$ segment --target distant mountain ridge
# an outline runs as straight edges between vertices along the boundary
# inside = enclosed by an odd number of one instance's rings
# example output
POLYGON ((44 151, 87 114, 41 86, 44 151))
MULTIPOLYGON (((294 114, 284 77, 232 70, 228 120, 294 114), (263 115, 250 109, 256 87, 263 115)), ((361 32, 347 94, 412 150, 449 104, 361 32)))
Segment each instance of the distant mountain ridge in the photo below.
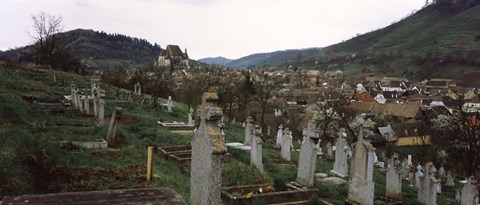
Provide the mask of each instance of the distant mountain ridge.
POLYGON ((225 65, 231 62, 233 60, 220 56, 216 57, 209 57, 200 59, 197 61, 208 64, 225 65))
POLYGON ((226 66, 236 68, 252 68, 269 67, 288 66, 292 64, 305 58, 310 58, 313 56, 320 54, 323 48, 316 47, 318 48, 293 49, 262 53, 258 53, 249 55, 232 61, 226 64, 226 66))

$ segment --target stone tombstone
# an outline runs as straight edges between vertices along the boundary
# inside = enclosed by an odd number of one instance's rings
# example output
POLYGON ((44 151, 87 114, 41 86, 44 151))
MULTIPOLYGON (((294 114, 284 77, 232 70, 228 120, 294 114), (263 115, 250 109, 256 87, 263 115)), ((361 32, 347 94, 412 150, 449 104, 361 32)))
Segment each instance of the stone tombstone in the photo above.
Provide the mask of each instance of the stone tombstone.
POLYGON ((103 125, 105 123, 104 116, 104 109, 106 101, 105 100, 105 92, 104 90, 100 90, 99 92, 98 109, 98 114, 97 119, 98 117, 98 123, 99 125, 103 125))
POLYGON ((71 84, 71 93, 72 103, 74 107, 78 107, 77 106, 75 99, 76 98, 75 96, 76 86, 75 82, 72 81, 71 84))
POLYGON ((276 146, 281 146, 283 141, 283 126, 281 123, 277 132, 276 139, 276 146))
POLYGON ((116 107, 112 114, 109 127, 107 134, 106 141, 107 139, 108 144, 110 147, 114 145, 116 132, 118 125, 118 120, 121 118, 122 110, 120 107, 116 107))
POLYGON ((335 145, 336 149, 335 154, 335 160, 333 168, 331 171, 332 174, 342 177, 342 178, 347 176, 348 174, 347 153, 349 152, 350 148, 348 145, 347 140, 347 133, 345 132, 345 128, 341 128, 337 135, 338 136, 335 145))
POLYGON ((262 139, 259 137, 257 137, 261 134, 261 130, 255 130, 255 135, 252 136, 251 148, 250 155, 251 159, 250 164, 254 166, 262 173, 264 172, 263 161, 262 162, 263 152, 262 146, 263 142, 262 139))
POLYGON ((329 158, 332 158, 333 156, 333 148, 330 142, 328 142, 326 146, 327 150, 327 154, 329 158))
POLYGON ((444 178, 442 177, 446 177, 446 173, 444 168, 442 164, 438 170, 438 176, 444 178))
POLYGON ((167 112, 173 112, 173 105, 172 98, 173 97, 169 96, 167 102, 167 112))
POLYGON ((83 102, 84 103, 83 108, 84 108, 84 112, 87 114, 90 114, 90 101, 91 99, 87 98, 89 97, 86 97, 83 102))
POLYGON ((291 161, 291 151, 292 141, 293 139, 292 134, 288 127, 286 127, 284 131, 281 148, 281 157, 282 159, 287 161, 291 161))
POLYGON ((141 86, 140 82, 137 82, 134 86, 134 94, 137 95, 141 95, 141 93, 142 95, 141 86))
POLYGON ((188 116, 188 124, 189 126, 193 126, 194 124, 193 115, 194 109, 192 108, 190 108, 188 116))
POLYGON ((201 121, 199 126, 193 138, 192 143, 191 176, 190 174, 190 205, 218 205, 222 204, 221 193, 222 158, 227 151, 227 147, 225 146, 225 142, 222 138, 221 132, 217 125, 217 121, 220 120, 223 114, 221 108, 217 107, 218 97, 216 93, 204 93, 202 97, 202 104, 198 106, 197 113, 201 121))
POLYGON ((433 175, 432 171, 431 170, 432 168, 431 163, 426 163, 424 167, 424 172, 423 176, 419 177, 419 183, 418 192, 418 196, 417 200, 421 203, 427 205, 436 205, 437 191, 437 181, 433 175))
POLYGON ((255 130, 255 126, 253 124, 253 118, 250 116, 248 116, 246 120, 245 128, 244 145, 250 146, 252 141, 252 139, 254 135, 255 130))
POLYGON ((423 166, 419 165, 417 167, 417 172, 415 174, 415 184, 416 188, 420 188, 421 184, 420 183, 420 178, 423 177, 422 167, 423 166))
POLYGON ((319 135, 316 129, 316 125, 315 121, 309 121, 307 128, 303 130, 303 135, 306 136, 305 142, 301 144, 298 166, 297 178, 297 182, 304 186, 308 187, 312 187, 314 185, 315 171, 317 155, 318 150, 315 144, 315 140, 319 139, 319 135))
POLYGON ((413 165, 412 160, 412 156, 411 155, 407 155, 407 163, 410 167, 411 166, 413 165))
POLYGON ((454 178, 455 178, 451 171, 448 171, 447 174, 446 179, 447 177, 446 182, 446 184, 445 185, 450 187, 454 187, 455 185, 454 178))
POLYGON ((387 170, 386 177, 386 196, 395 200, 400 200, 401 198, 402 179, 401 176, 401 167, 402 165, 400 164, 399 157, 397 153, 395 153, 392 157, 392 158, 388 160, 387 170))
POLYGON ((463 205, 476 205, 480 202, 478 202, 479 198, 477 187, 477 183, 475 179, 472 177, 470 177, 467 181, 467 182, 463 187, 461 191, 460 204, 463 205))
POLYGON ((374 193, 373 170, 373 161, 375 149, 369 141, 365 140, 369 135, 373 135, 373 132, 367 127, 364 125, 360 127, 360 132, 359 130, 358 140, 355 144, 351 168, 351 177, 349 182, 348 197, 347 201, 363 205, 372 205, 374 201, 374 193))

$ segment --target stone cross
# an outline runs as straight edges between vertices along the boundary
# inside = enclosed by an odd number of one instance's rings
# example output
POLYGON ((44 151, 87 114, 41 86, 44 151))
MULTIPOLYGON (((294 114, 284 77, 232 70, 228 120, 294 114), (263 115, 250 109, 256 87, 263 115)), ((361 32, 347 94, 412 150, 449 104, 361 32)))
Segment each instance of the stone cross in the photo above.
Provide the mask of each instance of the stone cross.
POLYGON ((420 178, 423 177, 422 167, 423 166, 419 165, 417 167, 417 172, 415 174, 415 184, 417 188, 420 188, 421 184, 420 183, 420 178))
POLYGON ((218 205, 222 204, 221 193, 222 158, 227 151, 221 132, 217 125, 217 121, 220 120, 223 115, 221 108, 217 107, 218 97, 216 93, 204 93, 202 97, 202 104, 198 106, 197 113, 201 121, 192 141, 192 151, 190 183, 190 205, 218 205))
POLYGON ((365 125, 360 126, 360 131, 358 136, 358 140, 355 144, 351 168, 351 178, 349 184, 348 197, 347 201, 353 202, 355 203, 369 205, 373 204, 374 198, 373 166, 374 155, 375 149, 371 143, 365 139, 368 135, 372 135, 374 133, 368 129, 365 125))
POLYGON ((432 169, 431 165, 433 165, 430 163, 426 163, 424 167, 424 172, 423 176, 419 177, 420 182, 420 186, 418 189, 418 195, 417 200, 421 203, 427 205, 436 205, 437 193, 437 181, 433 175, 431 169, 432 169))
POLYGON ((194 125, 194 121, 192 116, 193 116, 194 109, 192 108, 191 107, 189 111, 190 111, 188 115, 188 125, 192 126, 194 125))
POLYGON ((479 197, 477 188, 477 184, 476 180, 472 177, 470 177, 467 181, 467 182, 463 187, 461 191, 460 204, 463 205, 477 205, 479 202, 479 197))
POLYGON ((259 137, 257 136, 261 134, 261 129, 259 130, 255 130, 255 135, 253 135, 252 139, 250 156, 251 158, 250 164, 254 166, 262 173, 264 172, 263 161, 262 162, 263 152, 262 146, 263 142, 262 139, 259 137))
POLYGON ((411 166, 413 165, 412 160, 412 156, 411 155, 407 155, 407 163, 410 167, 411 166))
POLYGON ((281 123, 277 132, 276 139, 276 146, 280 146, 282 145, 283 137, 283 129, 282 131, 283 127, 281 123))
POLYGON ((253 119, 251 116, 248 116, 246 120, 244 141, 244 145, 250 146, 253 138, 255 129, 253 123, 252 125, 253 119))
POLYGON ((302 143, 301 147, 300 152, 297 176, 297 182, 304 186, 308 187, 312 187, 314 185, 315 171, 317 155, 318 148, 315 145, 315 140, 319 139, 319 135, 316 129, 316 125, 315 121, 309 121, 307 128, 303 130, 303 134, 306 138, 304 143, 302 143))
POLYGON ((108 146, 111 147, 113 146, 115 142, 115 138, 116 132, 118 125, 118 121, 121 117, 122 113, 122 109, 120 107, 116 107, 112 114, 108 131, 106 139, 108 143, 108 146))
POLYGON ((173 112, 173 104, 171 96, 169 96, 167 102, 167 112, 173 112))
POLYGON ((397 153, 395 153, 392 157, 392 158, 388 160, 387 170, 386 177, 386 196, 393 199, 397 200, 401 199, 402 178, 400 174, 401 170, 401 165, 398 159, 399 157, 397 153))
POLYGON ((331 170, 331 173, 338 176, 342 177, 342 178, 348 175, 347 152, 348 153, 350 149, 347 142, 347 135, 344 128, 341 128, 339 132, 337 134, 338 138, 337 138, 335 146, 336 146, 335 156, 335 160, 333 170, 331 170))
POLYGON ((292 134, 288 127, 286 128, 285 128, 283 137, 282 141, 281 150, 281 157, 283 160, 290 161, 291 159, 291 154, 292 138, 293 140, 292 134))

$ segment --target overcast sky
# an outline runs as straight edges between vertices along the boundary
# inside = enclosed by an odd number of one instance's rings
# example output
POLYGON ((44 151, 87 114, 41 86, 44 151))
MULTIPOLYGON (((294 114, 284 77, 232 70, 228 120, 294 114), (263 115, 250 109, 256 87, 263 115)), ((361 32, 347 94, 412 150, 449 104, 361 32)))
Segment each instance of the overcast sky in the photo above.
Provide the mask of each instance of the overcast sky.
POLYGON ((33 43, 26 31, 32 24, 31 15, 44 11, 54 15, 62 15, 66 31, 81 28, 120 34, 146 39, 152 43, 158 43, 163 49, 168 44, 177 44, 183 49, 187 47, 190 58, 197 59, 205 57, 225 56, 233 59, 255 53, 298 48, 323 47, 346 40, 359 33, 364 33, 384 27, 406 16, 415 10, 419 10, 426 2, 421 0, 278 0, 0 0, 0 51, 33 43))

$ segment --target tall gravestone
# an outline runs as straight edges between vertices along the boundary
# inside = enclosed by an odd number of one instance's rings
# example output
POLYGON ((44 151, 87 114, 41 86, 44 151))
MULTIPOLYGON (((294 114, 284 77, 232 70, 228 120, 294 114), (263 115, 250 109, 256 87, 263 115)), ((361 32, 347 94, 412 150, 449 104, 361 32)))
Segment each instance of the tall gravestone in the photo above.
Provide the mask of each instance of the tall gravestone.
POLYGON ((281 123, 279 126, 278 132, 277 130, 276 141, 276 146, 280 146, 282 145, 283 137, 283 129, 282 131, 283 127, 281 123))
POLYGON ((134 94, 137 95, 141 95, 142 91, 141 90, 141 86, 140 82, 137 82, 134 86, 134 94))
POLYGON ((467 182, 463 187, 461 191, 460 204, 463 205, 475 205, 479 204, 479 196, 480 198, 476 185, 477 183, 473 177, 470 177, 467 182))
POLYGON ((194 111, 193 108, 190 108, 188 116, 188 124, 189 126, 193 126, 194 125, 193 114, 194 111))
POLYGON ((202 104, 198 106, 197 113, 201 121, 192 141, 191 177, 190 178, 190 205, 218 205, 222 204, 221 195, 221 186, 222 158, 227 151, 220 129, 217 125, 217 121, 220 120, 223 114, 221 108, 217 107, 218 97, 216 93, 204 93, 202 97, 202 104))
POLYGON ((401 172, 400 174, 402 168, 401 167, 402 165, 400 164, 398 154, 395 153, 388 161, 386 177, 386 196, 389 198, 396 200, 401 200, 401 193, 402 183, 401 172))
POLYGON ((316 129, 316 125, 315 121, 309 121, 307 128, 303 130, 303 134, 306 138, 304 144, 303 142, 301 146, 299 160, 297 176, 297 182, 304 186, 308 187, 312 187, 314 184, 315 169, 316 165, 317 153, 317 148, 315 144, 315 140, 319 139, 319 135, 316 129))
POLYGON ((373 170, 373 165, 374 155, 375 149, 370 142, 364 139, 368 136, 374 134, 366 127, 360 126, 360 132, 359 130, 358 140, 355 144, 355 147, 353 155, 351 171, 351 178, 349 182, 348 198, 346 203, 351 204, 372 205, 374 200, 374 193, 373 170))
POLYGON ((424 167, 424 171, 423 176, 419 177, 418 197, 417 200, 421 203, 425 205, 436 205, 437 191, 437 181, 433 175, 432 170, 431 163, 426 163, 424 167))
POLYGON ((246 120, 245 128, 244 145, 246 145, 250 146, 252 141, 253 135, 255 128, 252 122, 253 122, 253 118, 250 116, 248 116, 246 120))
POLYGON ((167 102, 167 112, 173 112, 173 102, 171 96, 169 96, 167 102))
POLYGON ((263 173, 264 171, 263 163, 262 159, 263 155, 263 151, 262 146, 263 142, 261 138, 259 137, 257 137, 261 134, 261 130, 257 130, 253 131, 253 130, 251 131, 256 133, 254 135, 252 132, 252 139, 250 155, 251 159, 251 165, 255 166, 259 171, 263 173))
POLYGON ((283 137, 282 141, 281 152, 281 157, 283 160, 290 161, 291 159, 291 151, 292 141, 293 139, 292 134, 288 127, 286 128, 285 128, 283 137))
POLYGON ((116 107, 112 114, 109 127, 106 138, 108 143, 108 146, 112 147, 114 144, 115 140, 116 132, 118 125, 118 120, 120 119, 122 110, 120 107, 116 107))
POLYGON ((99 125, 103 125, 105 122, 104 118, 104 114, 105 110, 104 111, 106 101, 105 100, 105 91, 100 89, 99 91, 98 106, 98 123, 99 125))
POLYGON ((76 103, 76 86, 75 82, 71 82, 71 93, 72 105, 75 107, 79 106, 76 103))
POLYGON ((338 136, 336 142, 335 146, 336 146, 335 156, 335 160, 333 170, 331 170, 331 173, 338 176, 343 177, 347 176, 348 174, 347 154, 350 150, 350 149, 347 142, 347 135, 344 128, 341 128, 337 135, 338 136))

